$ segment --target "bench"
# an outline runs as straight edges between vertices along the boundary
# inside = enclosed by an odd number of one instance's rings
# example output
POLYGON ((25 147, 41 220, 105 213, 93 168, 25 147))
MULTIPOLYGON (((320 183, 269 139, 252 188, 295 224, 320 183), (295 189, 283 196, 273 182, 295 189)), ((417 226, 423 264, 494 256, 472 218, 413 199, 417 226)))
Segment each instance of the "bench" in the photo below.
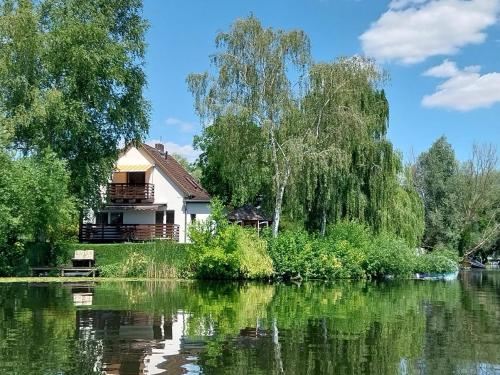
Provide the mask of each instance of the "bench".
POLYGON ((94 250, 76 250, 72 259, 72 263, 74 268, 81 267, 93 267, 95 263, 94 250))

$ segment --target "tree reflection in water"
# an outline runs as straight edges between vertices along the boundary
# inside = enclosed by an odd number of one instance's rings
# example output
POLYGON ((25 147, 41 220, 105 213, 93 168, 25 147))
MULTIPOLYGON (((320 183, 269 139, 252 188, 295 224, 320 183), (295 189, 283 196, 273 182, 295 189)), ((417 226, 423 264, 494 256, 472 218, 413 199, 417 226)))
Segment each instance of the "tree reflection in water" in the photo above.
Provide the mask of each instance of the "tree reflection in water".
POLYGON ((500 308, 500 271, 464 272, 456 282, 428 282, 416 281, 305 283, 301 285, 180 282, 106 282, 96 284, 0 284, 0 372, 11 374, 181 374, 190 373, 221 374, 339 374, 348 373, 391 374, 438 374, 451 373, 484 374, 500 372, 500 325, 498 315, 500 308))

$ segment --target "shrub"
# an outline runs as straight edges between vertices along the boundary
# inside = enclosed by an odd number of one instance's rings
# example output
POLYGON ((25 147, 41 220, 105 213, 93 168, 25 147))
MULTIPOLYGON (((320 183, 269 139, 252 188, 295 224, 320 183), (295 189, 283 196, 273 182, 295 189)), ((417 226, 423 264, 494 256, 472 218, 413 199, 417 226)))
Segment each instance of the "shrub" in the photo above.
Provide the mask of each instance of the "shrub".
POLYGON ((347 242, 354 248, 361 250, 366 249, 370 243, 372 238, 372 234, 370 229, 364 225, 353 221, 344 220, 328 227, 326 234, 326 238, 331 242, 335 243, 343 240, 347 242))
POLYGON ((276 276, 284 277, 286 278, 300 274, 305 277, 307 276, 308 262, 311 258, 312 249, 309 236, 306 231, 281 231, 277 238, 268 238, 268 252, 272 260, 276 276))
POLYGON ((20 275, 29 274, 29 266, 25 247, 23 243, 17 240, 14 244, 0 244, 0 277, 7 277, 20 275))
POLYGON ((238 237, 238 248, 240 252, 240 276, 249 279, 258 279, 267 278, 274 274, 273 264, 271 259, 267 252, 267 245, 266 241, 258 237, 257 233, 253 230, 242 230, 240 235, 238 237))
POLYGON ((244 229, 236 225, 230 225, 225 216, 222 203, 217 199, 212 202, 211 209, 212 213, 207 220, 193 223, 189 229, 189 235, 191 242, 189 249, 189 261, 191 270, 198 278, 211 279, 263 278, 272 276, 273 272, 271 260, 265 251, 266 245, 257 235, 254 231, 244 229))
POLYGON ((457 261, 457 257, 455 252, 446 250, 436 250, 416 257, 414 268, 414 272, 417 273, 433 274, 434 273, 444 273, 453 272, 458 270, 457 261))
POLYGON ((268 238, 268 251, 273 263, 276 275, 280 277, 289 278, 299 275, 307 279, 327 279, 350 278, 358 279, 367 277, 377 278, 389 275, 397 277, 407 277, 416 272, 432 273, 437 272, 448 272, 456 268, 456 260, 452 252, 448 250, 442 250, 421 256, 417 256, 415 250, 408 246, 404 240, 395 237, 386 233, 374 234, 365 226, 351 221, 343 221, 329 227, 325 236, 311 235, 304 231, 282 231, 277 238, 268 238))
POLYGON ((341 223, 338 228, 331 226, 325 237, 310 235, 304 231, 282 231, 278 237, 268 239, 268 251, 273 263, 276 275, 286 278, 298 276, 308 279, 360 278, 364 277, 365 273, 362 267, 364 259, 364 248, 368 242, 369 233, 365 227, 351 222, 341 223))
POLYGON ((415 258, 415 251, 408 246, 403 239, 399 239, 385 233, 374 236, 372 243, 367 247, 366 258, 364 264, 367 274, 371 277, 379 277, 389 275, 400 277, 408 276, 412 274, 414 268, 415 258))

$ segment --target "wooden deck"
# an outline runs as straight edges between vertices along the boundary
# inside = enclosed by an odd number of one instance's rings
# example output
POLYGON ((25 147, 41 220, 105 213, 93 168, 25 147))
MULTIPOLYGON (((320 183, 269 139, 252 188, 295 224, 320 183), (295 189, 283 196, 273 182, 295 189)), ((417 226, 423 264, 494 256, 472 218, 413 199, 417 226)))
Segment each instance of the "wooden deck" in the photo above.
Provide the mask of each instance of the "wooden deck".
POLYGON ((98 271, 96 267, 32 267, 31 272, 32 276, 40 276, 46 274, 50 272, 57 271, 60 276, 80 276, 95 277, 98 271))
POLYGON ((123 242, 146 241, 151 241, 157 239, 165 239, 177 242, 179 241, 179 224, 134 224, 114 225, 92 224, 83 224, 80 229, 80 242, 123 242))

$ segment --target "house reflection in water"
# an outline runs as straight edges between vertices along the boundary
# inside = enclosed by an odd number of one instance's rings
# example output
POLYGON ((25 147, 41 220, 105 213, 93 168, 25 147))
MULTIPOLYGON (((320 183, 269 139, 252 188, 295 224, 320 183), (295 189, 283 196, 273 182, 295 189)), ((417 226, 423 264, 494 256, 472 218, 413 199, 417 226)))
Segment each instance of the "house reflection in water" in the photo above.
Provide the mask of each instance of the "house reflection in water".
POLYGON ((94 287, 93 285, 85 284, 80 285, 78 284, 70 284, 73 301, 74 306, 91 306, 93 301, 93 293, 94 287))
POLYGON ((105 374, 136 375, 200 373, 200 369, 197 363, 198 355, 204 347, 202 341, 196 345, 184 345, 183 337, 185 333, 187 314, 179 312, 172 316, 156 316, 140 312, 105 310, 78 310, 77 315, 77 322, 79 335, 81 340, 92 340, 99 343, 102 348, 102 358, 95 358, 101 363, 105 374))

